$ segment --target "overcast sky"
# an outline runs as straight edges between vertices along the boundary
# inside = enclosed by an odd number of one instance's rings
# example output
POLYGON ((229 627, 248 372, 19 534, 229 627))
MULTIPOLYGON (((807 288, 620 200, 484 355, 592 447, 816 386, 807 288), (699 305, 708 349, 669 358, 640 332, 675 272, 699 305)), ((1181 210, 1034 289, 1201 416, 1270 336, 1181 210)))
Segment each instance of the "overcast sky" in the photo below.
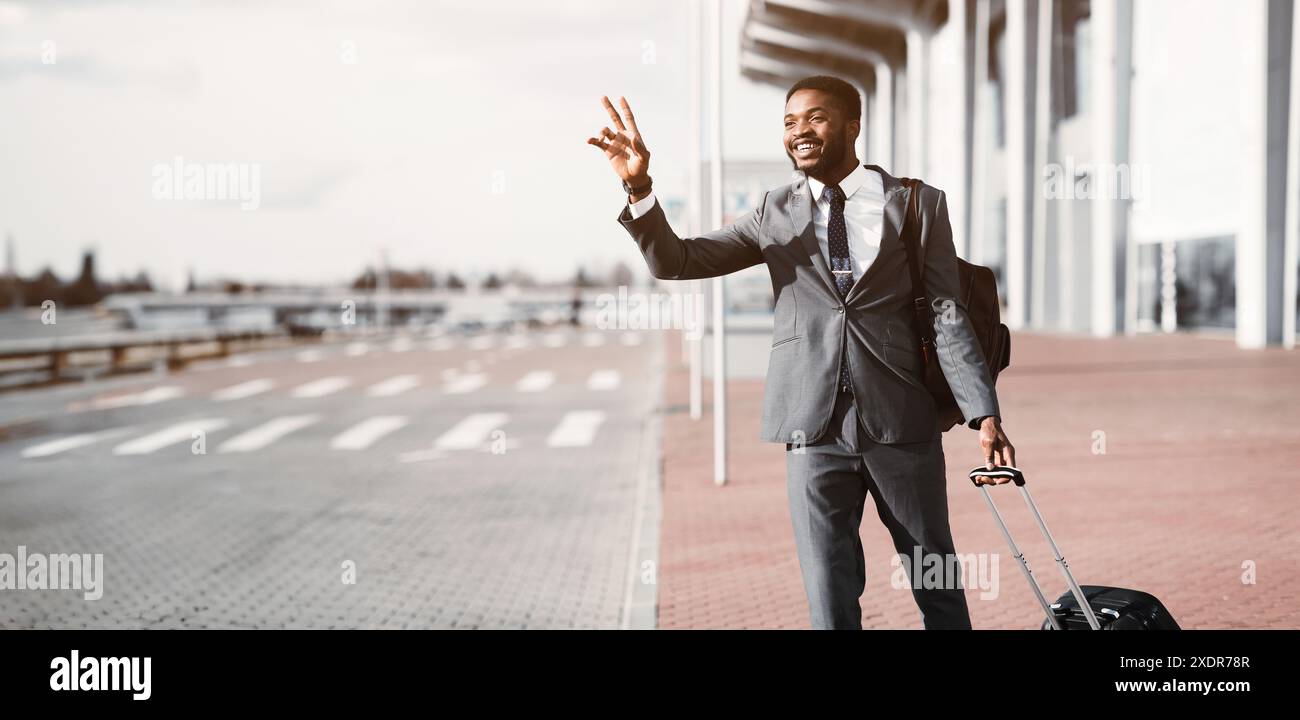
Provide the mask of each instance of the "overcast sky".
MULTIPOLYGON (((597 268, 621 260, 642 269, 636 248, 615 221, 623 196, 605 158, 584 140, 609 121, 598 103, 601 94, 628 96, 652 152, 652 171, 660 194, 685 193, 690 0, 530 2, 498 0, 360 2, 0 1, 0 231, 16 238, 18 270, 27 276, 48 265, 65 278, 75 273, 82 248, 96 247, 101 278, 147 270, 158 284, 179 283, 191 267, 198 277, 311 282, 350 281, 386 247, 392 266, 475 273, 519 266, 544 279, 569 277, 579 262, 597 268), (195 163, 255 163, 261 166, 260 209, 245 211, 236 202, 155 200, 153 168, 178 156, 195 163)), ((725 0, 725 157, 782 161, 780 121, 784 92, 740 78, 735 55, 746 2, 725 0)))

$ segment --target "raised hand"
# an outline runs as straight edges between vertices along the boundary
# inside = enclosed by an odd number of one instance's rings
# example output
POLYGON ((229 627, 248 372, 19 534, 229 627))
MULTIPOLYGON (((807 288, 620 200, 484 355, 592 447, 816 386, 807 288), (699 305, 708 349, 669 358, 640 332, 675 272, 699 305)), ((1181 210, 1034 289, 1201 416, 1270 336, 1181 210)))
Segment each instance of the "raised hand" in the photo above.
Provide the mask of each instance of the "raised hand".
POLYGON ((604 152, 616 174, 625 182, 635 187, 643 185, 649 179, 648 168, 650 154, 644 143, 629 105, 625 99, 620 96, 620 104, 627 121, 626 125, 607 97, 602 97, 602 102, 617 131, 604 126, 597 137, 588 138, 587 143, 600 149, 604 152))

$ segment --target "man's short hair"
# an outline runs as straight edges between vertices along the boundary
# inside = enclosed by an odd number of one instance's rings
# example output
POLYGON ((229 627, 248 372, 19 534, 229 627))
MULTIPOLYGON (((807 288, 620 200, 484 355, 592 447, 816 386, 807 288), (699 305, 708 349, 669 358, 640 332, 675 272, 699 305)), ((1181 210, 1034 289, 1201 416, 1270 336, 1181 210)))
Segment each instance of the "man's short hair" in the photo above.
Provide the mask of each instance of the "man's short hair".
POLYGON ((795 83, 790 89, 786 96, 787 103, 796 91, 807 89, 813 89, 825 92, 830 95, 838 102, 846 120, 861 120, 861 98, 857 89, 851 84, 837 77, 825 75, 818 75, 804 78, 795 83))

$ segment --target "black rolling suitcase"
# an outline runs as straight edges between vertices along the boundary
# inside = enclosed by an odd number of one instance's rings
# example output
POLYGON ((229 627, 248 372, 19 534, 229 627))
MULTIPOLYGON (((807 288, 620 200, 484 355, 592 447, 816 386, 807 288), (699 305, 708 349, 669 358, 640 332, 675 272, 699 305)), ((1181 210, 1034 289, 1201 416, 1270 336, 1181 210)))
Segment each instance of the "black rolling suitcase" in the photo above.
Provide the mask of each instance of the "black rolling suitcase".
POLYGON ((992 471, 980 466, 968 473, 972 482, 983 491, 984 497, 1026 579, 1047 616, 1040 629, 1176 630, 1180 628, 1168 611, 1157 598, 1141 591, 1104 586, 1078 585, 1027 489, 1022 471, 1008 466, 996 466, 992 471), (1049 605, 1025 560, 1012 538, 989 492, 989 485, 977 482, 979 477, 1007 477, 1016 485, 1049 545, 1069 587, 1053 604, 1049 605))

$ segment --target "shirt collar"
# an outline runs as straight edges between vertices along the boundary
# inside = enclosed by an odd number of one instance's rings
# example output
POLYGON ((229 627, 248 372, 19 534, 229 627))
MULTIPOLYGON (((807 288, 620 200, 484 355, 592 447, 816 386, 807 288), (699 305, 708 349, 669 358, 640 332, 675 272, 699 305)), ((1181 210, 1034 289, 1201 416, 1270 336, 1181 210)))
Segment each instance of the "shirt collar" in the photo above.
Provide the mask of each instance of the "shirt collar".
MULTIPOLYGON (((847 176, 840 181, 839 186, 844 193, 846 198, 851 198, 856 191, 866 183, 868 176, 866 166, 858 165, 847 176)), ((807 179, 814 202, 820 202, 824 190, 825 184, 809 175, 807 179)))

